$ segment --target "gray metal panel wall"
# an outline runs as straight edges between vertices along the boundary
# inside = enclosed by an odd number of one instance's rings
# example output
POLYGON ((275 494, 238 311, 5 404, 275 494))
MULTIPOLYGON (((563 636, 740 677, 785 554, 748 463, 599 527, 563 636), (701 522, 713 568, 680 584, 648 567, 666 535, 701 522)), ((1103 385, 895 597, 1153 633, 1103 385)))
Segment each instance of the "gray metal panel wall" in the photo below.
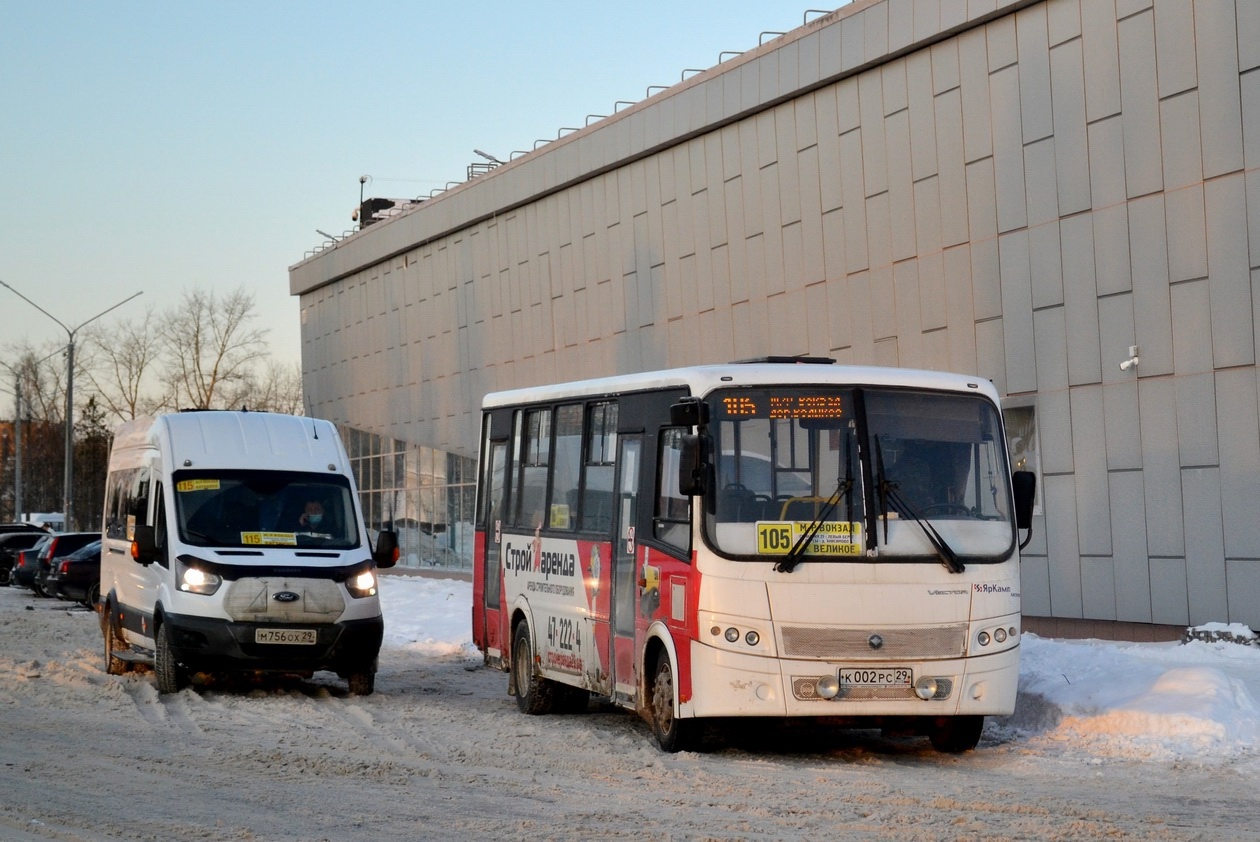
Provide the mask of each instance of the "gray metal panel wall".
POLYGON ((870 0, 854 3, 338 243, 290 268, 290 289, 301 297, 305 381, 311 413, 388 436, 466 454, 476 453, 478 400, 488 390, 771 353, 831 354, 842 361, 960 370, 991 378, 1003 392, 1032 398, 1039 427, 1043 509, 1024 569, 1025 606, 1031 613, 1163 623, 1215 620, 1260 623, 1260 527, 1250 511, 1260 490, 1260 398, 1257 387, 1256 280, 1260 274, 1260 172, 1260 4, 1245 0, 948 0, 870 0), (1119 370, 1131 344, 1140 347, 1137 369, 1119 370))

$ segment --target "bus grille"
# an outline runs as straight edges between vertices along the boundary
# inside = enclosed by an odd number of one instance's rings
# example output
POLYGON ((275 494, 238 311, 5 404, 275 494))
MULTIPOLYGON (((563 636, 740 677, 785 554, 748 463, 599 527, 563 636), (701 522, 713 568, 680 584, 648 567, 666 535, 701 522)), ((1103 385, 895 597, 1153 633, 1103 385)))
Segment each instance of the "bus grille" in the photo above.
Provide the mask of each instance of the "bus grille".
POLYGON ((327 623, 337 621, 345 610, 345 603, 337 582, 325 579, 244 578, 228 583, 229 590, 225 597, 224 608, 232 619, 239 622, 286 623, 327 623), (291 602, 281 602, 271 598, 278 591, 287 591, 298 594, 299 598, 291 602))
POLYGON ((786 657, 852 661, 856 660, 877 661, 894 659, 923 660, 958 658, 964 656, 968 630, 966 623, 953 625, 890 630, 784 626, 783 631, 783 650, 786 657), (878 648, 872 646, 871 640, 877 637, 883 642, 878 648))

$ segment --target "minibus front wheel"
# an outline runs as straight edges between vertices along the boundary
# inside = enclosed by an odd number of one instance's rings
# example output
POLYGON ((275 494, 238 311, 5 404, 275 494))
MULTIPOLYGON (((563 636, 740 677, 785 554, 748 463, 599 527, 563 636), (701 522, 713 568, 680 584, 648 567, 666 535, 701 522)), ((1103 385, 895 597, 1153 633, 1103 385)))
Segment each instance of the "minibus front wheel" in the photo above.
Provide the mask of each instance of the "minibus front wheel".
POLYGON ((188 676, 176 661, 172 646, 169 623, 163 622, 158 627, 157 634, 154 671, 159 694, 163 695, 176 693, 188 685, 188 676))

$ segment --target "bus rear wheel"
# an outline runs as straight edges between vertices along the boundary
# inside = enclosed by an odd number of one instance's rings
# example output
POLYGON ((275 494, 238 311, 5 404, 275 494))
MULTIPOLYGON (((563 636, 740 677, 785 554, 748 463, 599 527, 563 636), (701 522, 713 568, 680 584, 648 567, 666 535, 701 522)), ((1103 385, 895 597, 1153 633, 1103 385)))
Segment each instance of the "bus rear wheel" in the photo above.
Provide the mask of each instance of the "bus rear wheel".
POLYGON ((670 753, 694 749, 697 744, 698 723, 694 720, 683 720, 674 715, 676 683, 668 652, 662 650, 658 656, 651 690, 650 713, 650 725, 661 749, 670 753))
POLYGON ((972 750, 977 746, 983 728, 984 716, 971 715, 947 717, 935 724, 929 733, 930 742, 937 751, 944 753, 960 753, 972 750))
POLYGON ((523 620, 517 624, 513 638, 513 655, 511 665, 511 688, 515 694, 518 707, 522 712, 531 715, 543 715, 553 713, 556 703, 555 684, 535 674, 532 645, 527 622, 523 620))

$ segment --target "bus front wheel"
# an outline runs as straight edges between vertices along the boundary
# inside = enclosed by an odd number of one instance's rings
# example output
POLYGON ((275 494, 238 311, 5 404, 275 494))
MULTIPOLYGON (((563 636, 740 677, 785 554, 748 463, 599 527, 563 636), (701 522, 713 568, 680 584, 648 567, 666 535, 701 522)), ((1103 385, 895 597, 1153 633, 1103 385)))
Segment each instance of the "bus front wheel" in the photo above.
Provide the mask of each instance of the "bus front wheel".
POLYGON ((674 715, 676 685, 675 677, 668 652, 662 650, 658 655, 651 692, 650 723, 660 748, 669 753, 688 750, 695 748, 698 723, 694 720, 683 720, 674 715))
POLYGON ((977 746, 983 727, 984 717, 975 715, 948 717, 938 721, 929 733, 930 742, 937 751, 944 753, 960 753, 972 750, 977 746))

